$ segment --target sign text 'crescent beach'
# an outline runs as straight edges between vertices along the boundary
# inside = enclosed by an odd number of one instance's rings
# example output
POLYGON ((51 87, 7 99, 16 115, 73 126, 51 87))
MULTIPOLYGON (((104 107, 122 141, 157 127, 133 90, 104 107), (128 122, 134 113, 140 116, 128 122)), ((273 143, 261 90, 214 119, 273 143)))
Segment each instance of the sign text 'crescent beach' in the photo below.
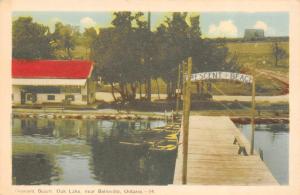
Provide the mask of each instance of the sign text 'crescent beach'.
POLYGON ((222 72, 219 71, 215 72, 206 72, 196 73, 191 75, 191 81, 194 82, 192 81, 210 80, 229 80, 238 81, 244 83, 252 83, 253 79, 253 77, 254 76, 245 74, 230 72, 222 72))

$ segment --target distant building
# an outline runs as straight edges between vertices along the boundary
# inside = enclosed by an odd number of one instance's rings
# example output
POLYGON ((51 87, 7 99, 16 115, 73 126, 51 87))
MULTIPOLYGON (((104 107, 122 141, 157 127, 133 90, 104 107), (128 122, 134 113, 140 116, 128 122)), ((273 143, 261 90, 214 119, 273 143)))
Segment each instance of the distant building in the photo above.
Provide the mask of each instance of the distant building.
POLYGON ((264 38, 264 30, 262 29, 245 29, 244 39, 249 40, 253 40, 260 39, 264 38))
POLYGON ((13 92, 12 97, 14 105, 26 104, 65 103, 76 105, 86 105, 95 101, 95 83, 91 78, 93 67, 93 62, 81 60, 22 60, 12 59, 12 84, 13 92))

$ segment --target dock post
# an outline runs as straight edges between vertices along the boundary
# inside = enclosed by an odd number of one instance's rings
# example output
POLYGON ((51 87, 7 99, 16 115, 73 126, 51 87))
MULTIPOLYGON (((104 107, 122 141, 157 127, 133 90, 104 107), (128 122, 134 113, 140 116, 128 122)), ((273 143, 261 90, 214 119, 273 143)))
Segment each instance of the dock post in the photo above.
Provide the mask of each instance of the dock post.
POLYGON ((183 69, 187 74, 184 75, 184 86, 183 109, 184 107, 183 112, 183 158, 182 177, 182 184, 187 184, 187 170, 188 150, 188 145, 189 125, 190 106, 191 86, 191 79, 192 63, 192 59, 193 58, 189 57, 187 63, 187 71, 185 70, 186 68, 183 69))
POLYGON ((164 116, 165 123, 168 123, 167 112, 165 109, 164 116))
POLYGON ((256 111, 255 108, 256 110, 255 106, 256 108, 255 101, 256 92, 255 77, 255 69, 253 69, 252 80, 252 101, 251 118, 251 141, 250 150, 250 154, 253 155, 254 151, 254 138, 255 136, 254 137, 255 131, 255 115, 256 111))
POLYGON ((172 127, 174 124, 174 111, 172 110, 171 115, 172 127))
POLYGON ((262 161, 263 159, 263 151, 260 147, 259 149, 259 154, 262 161))

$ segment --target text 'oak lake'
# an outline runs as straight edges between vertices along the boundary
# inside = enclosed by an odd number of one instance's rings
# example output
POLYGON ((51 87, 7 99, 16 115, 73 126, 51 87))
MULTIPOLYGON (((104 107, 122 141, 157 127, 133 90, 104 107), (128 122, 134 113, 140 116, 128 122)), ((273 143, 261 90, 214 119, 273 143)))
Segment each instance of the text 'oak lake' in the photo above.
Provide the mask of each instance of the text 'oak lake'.
POLYGON ((215 72, 206 72, 196 73, 191 75, 191 81, 211 80, 230 80, 237 81, 245 83, 252 83, 253 79, 252 75, 243 74, 239 73, 229 72, 222 72, 219 71, 215 72))

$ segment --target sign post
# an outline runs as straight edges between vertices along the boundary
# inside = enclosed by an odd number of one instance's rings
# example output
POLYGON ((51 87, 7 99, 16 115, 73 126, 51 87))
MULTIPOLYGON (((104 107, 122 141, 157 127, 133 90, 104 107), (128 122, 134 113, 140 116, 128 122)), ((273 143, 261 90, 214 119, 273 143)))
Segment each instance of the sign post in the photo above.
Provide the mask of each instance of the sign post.
POLYGON ((183 72, 185 73, 183 76, 184 84, 183 105, 183 158, 182 177, 182 184, 187 184, 187 170, 188 150, 188 144, 189 126, 189 122, 190 106, 191 86, 191 78, 192 62, 192 58, 190 57, 188 58, 187 67, 187 71, 186 68, 183 68, 183 72))
POLYGON ((250 154, 253 155, 254 151, 254 143, 255 127, 255 120, 256 108, 255 101, 256 91, 255 78, 254 73, 255 75, 255 70, 253 70, 252 83, 252 101, 251 118, 251 141, 250 150, 250 154))

